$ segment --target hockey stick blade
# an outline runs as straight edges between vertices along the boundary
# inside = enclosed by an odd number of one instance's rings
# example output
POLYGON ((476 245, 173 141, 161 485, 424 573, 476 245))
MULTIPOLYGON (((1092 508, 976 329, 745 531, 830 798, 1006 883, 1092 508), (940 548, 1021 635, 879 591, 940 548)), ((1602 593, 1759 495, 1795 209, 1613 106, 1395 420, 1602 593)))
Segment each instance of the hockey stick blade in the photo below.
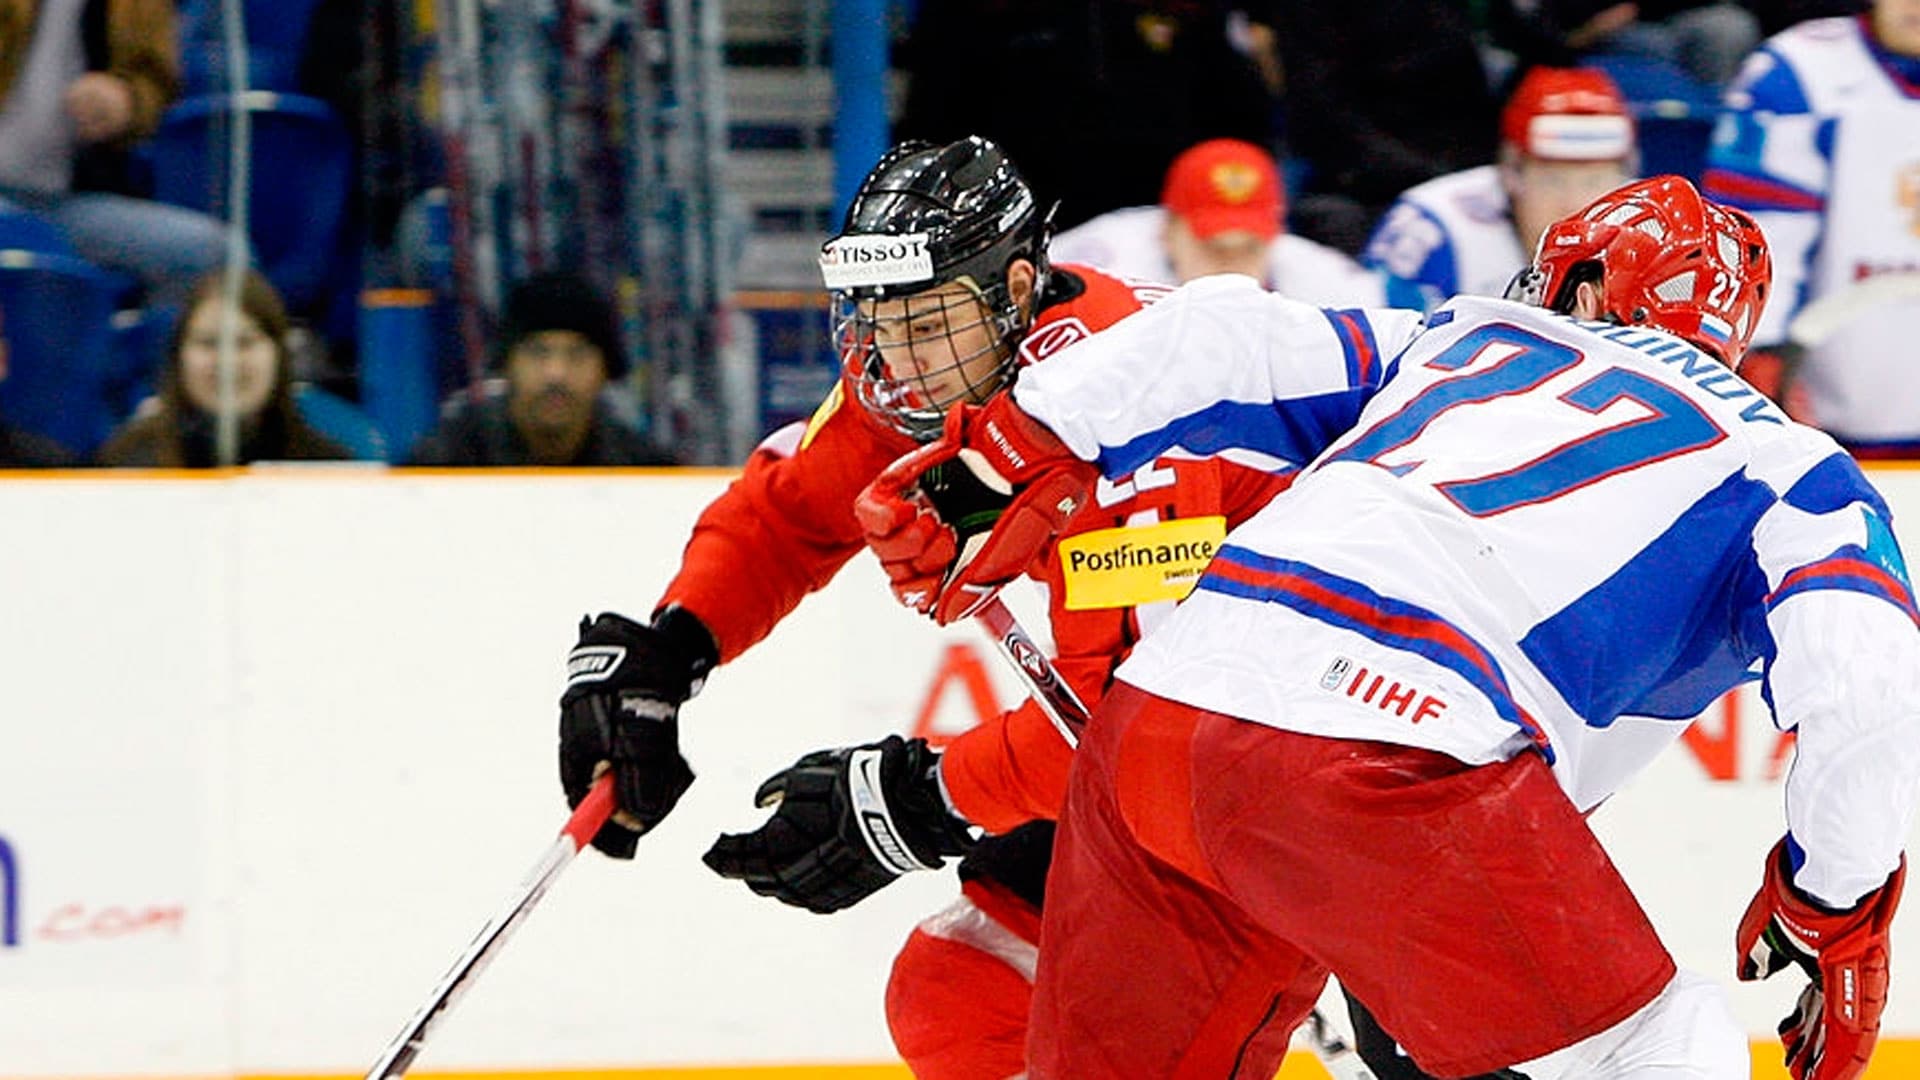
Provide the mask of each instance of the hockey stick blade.
MULTIPOLYGON (((1070 747, 1076 748, 1089 716, 1089 710, 999 597, 995 597, 972 616, 985 630, 1070 747)), ((1344 1037, 1316 1005, 1299 1029, 1305 1036, 1309 1048, 1333 1080, 1375 1080, 1374 1074, 1360 1059, 1350 1039, 1344 1037)))
POLYGON ((522 881, 521 885, 477 935, 433 989, 427 999, 367 1073, 364 1080, 390 1080, 403 1076, 425 1045, 428 1034, 506 942, 568 864, 610 818, 615 807, 611 771, 597 779, 563 827, 560 834, 522 881))

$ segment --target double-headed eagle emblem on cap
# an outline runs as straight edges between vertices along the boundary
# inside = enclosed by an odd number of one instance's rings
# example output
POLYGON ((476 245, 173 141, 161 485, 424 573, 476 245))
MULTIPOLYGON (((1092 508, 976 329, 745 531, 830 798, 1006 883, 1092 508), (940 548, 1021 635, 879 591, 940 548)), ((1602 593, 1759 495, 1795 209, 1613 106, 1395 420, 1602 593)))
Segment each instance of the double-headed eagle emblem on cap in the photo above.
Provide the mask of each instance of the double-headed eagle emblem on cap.
POLYGON ((1245 203, 1255 196, 1261 184, 1260 172, 1251 165, 1243 162, 1228 161, 1216 164, 1209 173, 1209 183, 1218 198, 1224 203, 1233 204, 1245 203))

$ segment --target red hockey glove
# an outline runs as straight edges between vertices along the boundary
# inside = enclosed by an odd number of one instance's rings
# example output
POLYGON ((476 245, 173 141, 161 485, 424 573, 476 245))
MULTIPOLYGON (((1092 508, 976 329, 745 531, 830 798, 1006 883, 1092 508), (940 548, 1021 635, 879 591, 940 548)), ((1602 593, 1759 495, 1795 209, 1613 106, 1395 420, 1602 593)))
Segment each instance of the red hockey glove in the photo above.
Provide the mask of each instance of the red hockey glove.
POLYGON ((1009 394, 1001 394, 984 406, 958 406, 950 412, 941 437, 890 465, 856 500, 855 511, 901 602, 945 625, 971 615, 1045 552, 1070 519, 1086 502, 1098 472, 1076 458, 1045 427, 1019 410, 1009 394))
POLYGON ((943 521, 918 486, 922 474, 951 458, 951 448, 938 440, 899 458, 863 490, 854 503, 856 516, 864 530, 866 542, 880 560, 899 602, 923 615, 929 613, 940 586, 959 553, 956 531, 943 521))
POLYGON ((1740 922, 1736 942, 1739 958, 1738 977, 1745 982, 1765 978, 1795 963, 1811 977, 1794 1011, 1778 1027, 1786 1052, 1786 1066, 1795 1080, 1852 1080, 1864 1072, 1877 1039, 1889 981, 1889 927, 1901 893, 1906 865, 1904 859, 1888 881, 1847 912, 1835 912, 1813 903, 1793 888, 1784 839, 1769 855, 1765 879, 1740 922))

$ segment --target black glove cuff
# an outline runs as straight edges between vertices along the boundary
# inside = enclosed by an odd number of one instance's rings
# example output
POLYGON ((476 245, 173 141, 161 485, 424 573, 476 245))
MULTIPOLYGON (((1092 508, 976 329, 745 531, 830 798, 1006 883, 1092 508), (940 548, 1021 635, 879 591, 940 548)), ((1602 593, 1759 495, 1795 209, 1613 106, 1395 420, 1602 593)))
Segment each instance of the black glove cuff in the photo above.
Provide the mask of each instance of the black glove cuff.
MULTIPOLYGON (((917 827, 915 839, 932 845, 937 856, 964 856, 976 842, 972 826, 951 809, 941 788, 939 769, 940 751, 933 748, 922 739, 916 738, 907 742, 909 767, 918 771, 919 783, 908 787, 905 793, 906 809, 917 827)), ((938 866, 939 859, 931 860, 938 866)))
POLYGON ((663 644, 674 650, 678 658, 684 661, 691 683, 689 697, 698 693, 706 675, 719 663, 718 647, 713 635, 698 617, 680 605, 668 605, 655 612, 650 621, 652 628, 659 634, 663 644))

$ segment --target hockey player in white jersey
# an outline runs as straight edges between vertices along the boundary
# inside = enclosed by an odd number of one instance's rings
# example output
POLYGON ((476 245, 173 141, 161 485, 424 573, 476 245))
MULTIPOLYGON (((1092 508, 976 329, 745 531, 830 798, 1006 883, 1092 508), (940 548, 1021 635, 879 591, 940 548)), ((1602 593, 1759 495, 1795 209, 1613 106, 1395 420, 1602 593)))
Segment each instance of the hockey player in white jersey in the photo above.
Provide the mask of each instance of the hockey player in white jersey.
POLYGON ((1363 263, 1385 272, 1389 304, 1428 311, 1458 293, 1497 297, 1523 267, 1544 228, 1627 181, 1637 168, 1636 131, 1618 87, 1602 70, 1542 68, 1531 69, 1516 86, 1502 111, 1499 162, 1441 176, 1406 191, 1383 215, 1363 253, 1363 263))
MULTIPOLYGON (((1786 346, 1788 324, 1808 303, 1889 273, 1920 273, 1920 0, 1876 0, 1869 15, 1808 21, 1775 36, 1751 56, 1729 92, 1702 184, 1711 197, 1746 210, 1759 220, 1775 255, 1777 294, 1755 334, 1756 349, 1786 346)), ((1866 310, 1835 335, 1788 363, 1789 380, 1805 392, 1805 420, 1833 434, 1858 454, 1911 456, 1920 452, 1920 380, 1913 376, 1913 328, 1920 319, 1920 298, 1866 310)))
POLYGON ((1285 230, 1286 198, 1273 156, 1253 143, 1223 138, 1200 142, 1178 155, 1166 171, 1160 204, 1112 210, 1057 235, 1049 247, 1054 262, 1090 264, 1120 276, 1176 285, 1209 274, 1238 273, 1253 277, 1269 289, 1312 304, 1331 307, 1378 306, 1384 302, 1383 274, 1365 268, 1344 253, 1285 230))
POLYGON ((1781 1033, 1799 1080, 1850 1080, 1867 1066, 1888 988, 1888 930, 1904 877, 1903 845, 1920 785, 1920 628, 1883 501, 1830 437, 1794 423, 1728 369, 1740 362, 1769 287, 1765 242, 1751 218, 1707 202, 1681 177, 1663 177, 1622 188, 1548 230, 1513 300, 1460 297, 1429 314, 1316 310, 1231 279, 1201 280, 1037 369, 995 404, 950 415, 943 439, 901 460, 862 495, 861 516, 900 594, 943 621, 962 617, 1074 512, 1087 485, 1175 448, 1202 455, 1246 450, 1311 462, 1294 485, 1226 539, 1191 597, 1135 649, 1081 741, 1053 868, 1028 1050, 1034 1079, 1177 1076, 1212 992, 1249 963, 1270 974, 1276 1015, 1302 1017, 1329 969, 1366 1002, 1423 1068, 1442 1078, 1511 1067, 1529 1078, 1746 1078, 1747 1042, 1714 981, 1679 970, 1583 819, 1723 691, 1758 676, 1780 727, 1799 731, 1782 840, 1763 856, 1762 884, 1734 933, 1741 979, 1799 967, 1810 981, 1781 1033), (957 458, 1009 501, 988 535, 957 536, 909 488, 927 464, 957 458))

